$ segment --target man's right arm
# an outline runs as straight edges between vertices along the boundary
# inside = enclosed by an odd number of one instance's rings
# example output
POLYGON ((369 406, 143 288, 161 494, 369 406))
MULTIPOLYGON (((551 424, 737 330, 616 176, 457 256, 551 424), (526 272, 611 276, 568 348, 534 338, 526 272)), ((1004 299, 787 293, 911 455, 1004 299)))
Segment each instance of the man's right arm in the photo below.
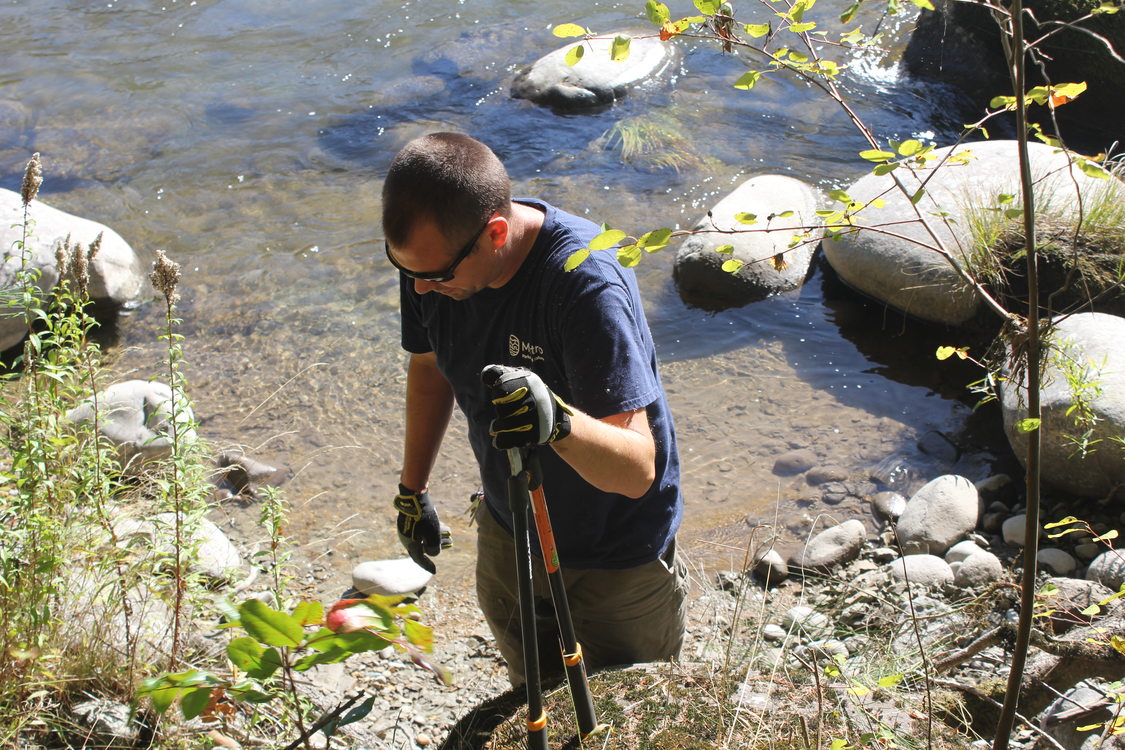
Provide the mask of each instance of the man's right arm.
POLYGON ((454 403, 454 395, 451 387, 438 368, 435 354, 431 352, 423 354, 411 354, 408 365, 406 395, 404 452, 400 484, 419 492, 427 490, 430 475, 451 416, 454 403))

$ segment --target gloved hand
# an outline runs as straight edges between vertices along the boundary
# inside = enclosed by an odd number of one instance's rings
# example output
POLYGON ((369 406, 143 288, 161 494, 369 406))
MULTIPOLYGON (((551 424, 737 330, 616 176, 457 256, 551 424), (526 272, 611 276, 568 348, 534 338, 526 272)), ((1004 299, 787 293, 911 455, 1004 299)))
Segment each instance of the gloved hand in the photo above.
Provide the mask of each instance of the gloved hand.
POLYGON ((551 443, 570 435, 572 409, 547 387, 539 376, 527 369, 489 364, 481 373, 483 383, 489 389, 496 416, 490 425, 493 446, 498 449, 524 448, 551 443))
POLYGON ((439 521, 436 510, 427 492, 418 492, 399 484, 399 493, 394 497, 393 505, 398 512, 397 527, 400 541, 416 564, 432 573, 436 573, 436 567, 428 556, 436 556, 441 550, 452 546, 451 533, 449 527, 439 521))

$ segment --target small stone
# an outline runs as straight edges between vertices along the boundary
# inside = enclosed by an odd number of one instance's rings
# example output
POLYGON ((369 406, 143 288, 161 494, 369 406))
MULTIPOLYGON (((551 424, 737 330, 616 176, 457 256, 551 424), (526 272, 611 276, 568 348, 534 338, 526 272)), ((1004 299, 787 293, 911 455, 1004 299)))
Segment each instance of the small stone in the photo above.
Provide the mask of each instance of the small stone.
POLYGON ((982 551, 981 547, 972 540, 966 540, 956 544, 948 550, 945 556, 945 560, 950 564, 963 561, 974 553, 982 551))
POLYGON ((871 553, 871 557, 875 562, 883 564, 888 563, 896 559, 900 556, 897 550, 888 546, 885 546, 874 549, 871 553))
POLYGON ((847 478, 848 474, 846 470, 841 467, 833 465, 818 466, 810 470, 806 476, 806 480, 808 484, 815 486, 831 482, 841 482, 847 478))
POLYGON ((1101 583, 1116 592, 1125 580, 1125 554, 1115 550, 1110 550, 1101 554, 1090 563, 1086 575, 1087 579, 1101 583))
POLYGON ((908 502, 898 524, 898 530, 904 550, 908 553, 944 554, 950 546, 964 538, 975 529, 979 518, 979 497, 975 486, 966 478, 955 475, 944 475, 933 480, 918 490, 908 502))
POLYGON ((416 735, 414 740, 417 745, 421 747, 425 747, 431 744, 432 741, 428 734, 420 733, 416 735))
POLYGON ((914 554, 902 557, 887 566, 895 580, 903 581, 908 579, 911 583, 923 585, 941 585, 953 582, 953 574, 949 565, 942 558, 928 554, 914 554))
POLYGON ((1037 562, 1039 566, 1057 576, 1069 576, 1077 569, 1077 561, 1069 553, 1057 548, 1041 548, 1037 554, 1037 562))
POLYGON ((777 458, 773 467, 773 474, 785 476, 798 474, 807 471, 815 465, 817 458, 813 452, 806 449, 791 451, 777 458))
POLYGON ((1026 514, 1019 514, 1009 518, 1002 524, 1001 531, 1004 542, 1008 544, 1022 547, 1024 543, 1026 524, 1026 514))
POLYGON ((906 507, 907 500, 903 495, 897 492, 889 491, 884 491, 876 494, 873 499, 873 504, 875 513, 880 519, 895 521, 901 516, 906 507))
POLYGON ((825 615, 814 610, 809 606, 800 605, 791 608, 783 615, 782 623, 785 628, 792 631, 800 631, 812 635, 828 630, 832 624, 830 619, 825 615))
POLYGON ((1000 580, 1003 576, 1004 571, 1002 563, 996 555, 983 550, 979 550, 975 553, 970 555, 961 562, 954 576, 954 584, 962 588, 980 588, 1000 580))
POLYGON ((762 627, 762 635, 765 640, 773 642, 784 640, 788 634, 786 630, 779 625, 771 623, 762 627))
POLYGON ((984 514, 980 525, 982 530, 991 534, 1000 534, 1002 530, 1003 524, 1008 518, 1010 514, 1007 510, 1002 512, 989 512, 984 514))
POLYGON ((407 558, 364 562, 352 569, 352 584, 354 588, 365 595, 377 594, 387 596, 414 594, 426 586, 432 577, 431 573, 407 558))
POLYGON ((789 575, 789 568, 785 561, 777 551, 771 548, 755 552, 753 570, 754 574, 768 586, 776 585, 784 581, 789 575))
POLYGON ((1094 560, 1104 549, 1103 545, 1093 542, 1086 542, 1081 544, 1076 545, 1074 549, 1075 555, 1080 559, 1086 561, 1094 560))

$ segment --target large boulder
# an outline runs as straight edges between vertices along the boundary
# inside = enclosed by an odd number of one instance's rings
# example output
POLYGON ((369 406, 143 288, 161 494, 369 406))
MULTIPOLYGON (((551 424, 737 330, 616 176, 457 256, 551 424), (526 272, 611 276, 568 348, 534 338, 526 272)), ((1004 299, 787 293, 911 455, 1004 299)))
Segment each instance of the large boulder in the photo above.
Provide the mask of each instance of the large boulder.
POLYGON ((796 567, 811 570, 821 570, 844 564, 857 558, 866 538, 866 531, 862 521, 855 519, 851 519, 841 524, 821 531, 794 555, 790 562, 796 567))
POLYGON ((173 449, 173 438, 185 442, 195 441, 194 417, 186 397, 178 392, 174 400, 172 388, 158 381, 130 380, 111 385, 95 397, 85 401, 67 413, 68 420, 77 424, 89 423, 96 418, 100 435, 109 440, 117 447, 122 463, 126 465, 135 460, 154 460, 169 456, 173 449))
MULTIPOLYGON (((58 281, 55 250, 69 236, 72 242, 87 246, 102 234, 101 248, 90 265, 90 281, 89 292, 92 300, 120 306, 135 300, 144 288, 144 276, 139 259, 129 244, 111 228, 97 222, 70 214, 35 200, 28 206, 28 217, 31 222, 26 251, 29 266, 41 273, 37 283, 41 293, 48 293, 58 281)), ((3 262, 0 266, 0 289, 7 289, 15 285, 23 260, 18 244, 23 238, 23 206, 21 194, 0 188, 0 248, 3 252, 3 262)), ((0 350, 9 348, 19 343, 27 331, 27 325, 21 317, 0 316, 0 350)))
MULTIPOLYGON (((860 223, 874 228, 863 229, 823 244, 825 257, 842 280, 859 291, 915 317, 942 324, 961 325, 971 322, 981 306, 980 300, 952 263, 963 266, 975 249, 971 228, 988 209, 1002 208, 998 195, 1020 195, 1019 165, 1016 141, 990 141, 933 150, 939 159, 955 153, 964 156, 964 163, 948 163, 935 171, 925 170, 913 175, 901 168, 885 175, 867 174, 846 189, 852 199, 865 204, 881 198, 883 206, 867 206, 858 215, 860 223), (933 249, 934 241, 918 216, 922 216, 951 257, 946 258, 933 249), (924 193, 915 206, 910 199, 922 186, 921 180, 925 180, 924 193), (894 185, 896 177, 905 185, 905 194, 894 185), (878 231, 880 227, 893 226, 892 232, 878 231)), ((1037 206, 1050 205, 1052 214, 1067 217, 1078 216, 1080 196, 1086 206, 1108 189, 1120 189, 1120 181, 1093 178, 1072 167, 1067 154, 1042 143, 1030 143, 1028 149, 1035 184, 1037 206)))
MULTIPOLYGON (((1125 458, 1118 440, 1125 432, 1125 325, 1125 318, 1101 313, 1083 313, 1056 319, 1051 342, 1046 353, 1046 366, 1040 392, 1042 414, 1041 435, 1041 474, 1045 481, 1065 491, 1086 497, 1103 497, 1125 484, 1125 458), (1087 411, 1093 424, 1078 425, 1075 420, 1080 411, 1087 411), (1083 454, 1075 440, 1088 431, 1087 449, 1083 454), (1082 409, 1072 409, 1079 402, 1082 409)), ((1026 417, 1027 390, 1024 374, 1018 382, 1008 378, 1002 380, 1001 400, 1005 430, 1014 451, 1021 461, 1026 461, 1027 433, 1020 432, 1017 425, 1026 417)))
POLYGON ((800 286, 805 280, 821 231, 804 239, 791 248, 792 239, 803 234, 799 227, 816 225, 817 196, 812 187, 797 179, 781 175, 760 175, 747 180, 718 203, 693 226, 694 233, 685 240, 676 254, 674 276, 680 295, 690 304, 709 309, 718 309, 744 305, 800 286), (730 259, 744 264, 733 273, 721 268, 730 259), (722 247, 730 247, 730 252, 715 252, 722 247))
POLYGON ((604 107, 612 104, 638 85, 656 78, 671 66, 677 57, 676 46, 651 36, 631 38, 628 57, 615 62, 609 55, 616 36, 630 36, 632 32, 622 31, 604 36, 568 44, 548 54, 517 74, 511 88, 512 96, 563 111, 578 111, 604 107), (574 65, 567 64, 566 55, 579 44, 584 49, 581 59, 574 65))
POLYGON ((976 528, 979 512, 979 494, 974 484, 964 477, 953 475, 944 475, 933 480, 918 490, 907 503, 904 511, 898 522, 898 535, 906 554, 927 553, 931 555, 943 555, 957 542, 964 538, 976 528))

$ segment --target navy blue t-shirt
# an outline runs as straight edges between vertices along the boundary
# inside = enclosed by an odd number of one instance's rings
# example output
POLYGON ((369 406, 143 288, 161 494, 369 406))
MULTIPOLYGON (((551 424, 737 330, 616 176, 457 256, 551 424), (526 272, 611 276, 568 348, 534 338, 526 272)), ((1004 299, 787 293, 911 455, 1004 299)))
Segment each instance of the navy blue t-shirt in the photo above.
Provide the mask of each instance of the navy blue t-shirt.
POLYGON ((596 419, 645 407, 656 447, 656 480, 641 499, 600 491, 585 481, 549 447, 539 448, 544 489, 563 567, 621 569, 657 560, 671 542, 682 517, 678 456, 673 424, 657 368, 656 357, 633 272, 620 266, 611 253, 595 252, 575 270, 566 273, 563 265, 572 253, 586 246, 600 229, 594 224, 537 200, 519 201, 545 212, 545 220, 529 255, 513 278, 499 289, 486 288, 466 300, 457 301, 438 293, 416 294, 412 280, 401 276, 402 346, 411 353, 435 353, 439 369, 452 386, 458 405, 467 417, 470 440, 480 467, 487 505, 501 524, 512 530, 507 494, 510 471, 506 452, 493 448, 487 427, 495 414, 479 375, 488 363, 522 367, 535 371, 559 397, 596 419))

